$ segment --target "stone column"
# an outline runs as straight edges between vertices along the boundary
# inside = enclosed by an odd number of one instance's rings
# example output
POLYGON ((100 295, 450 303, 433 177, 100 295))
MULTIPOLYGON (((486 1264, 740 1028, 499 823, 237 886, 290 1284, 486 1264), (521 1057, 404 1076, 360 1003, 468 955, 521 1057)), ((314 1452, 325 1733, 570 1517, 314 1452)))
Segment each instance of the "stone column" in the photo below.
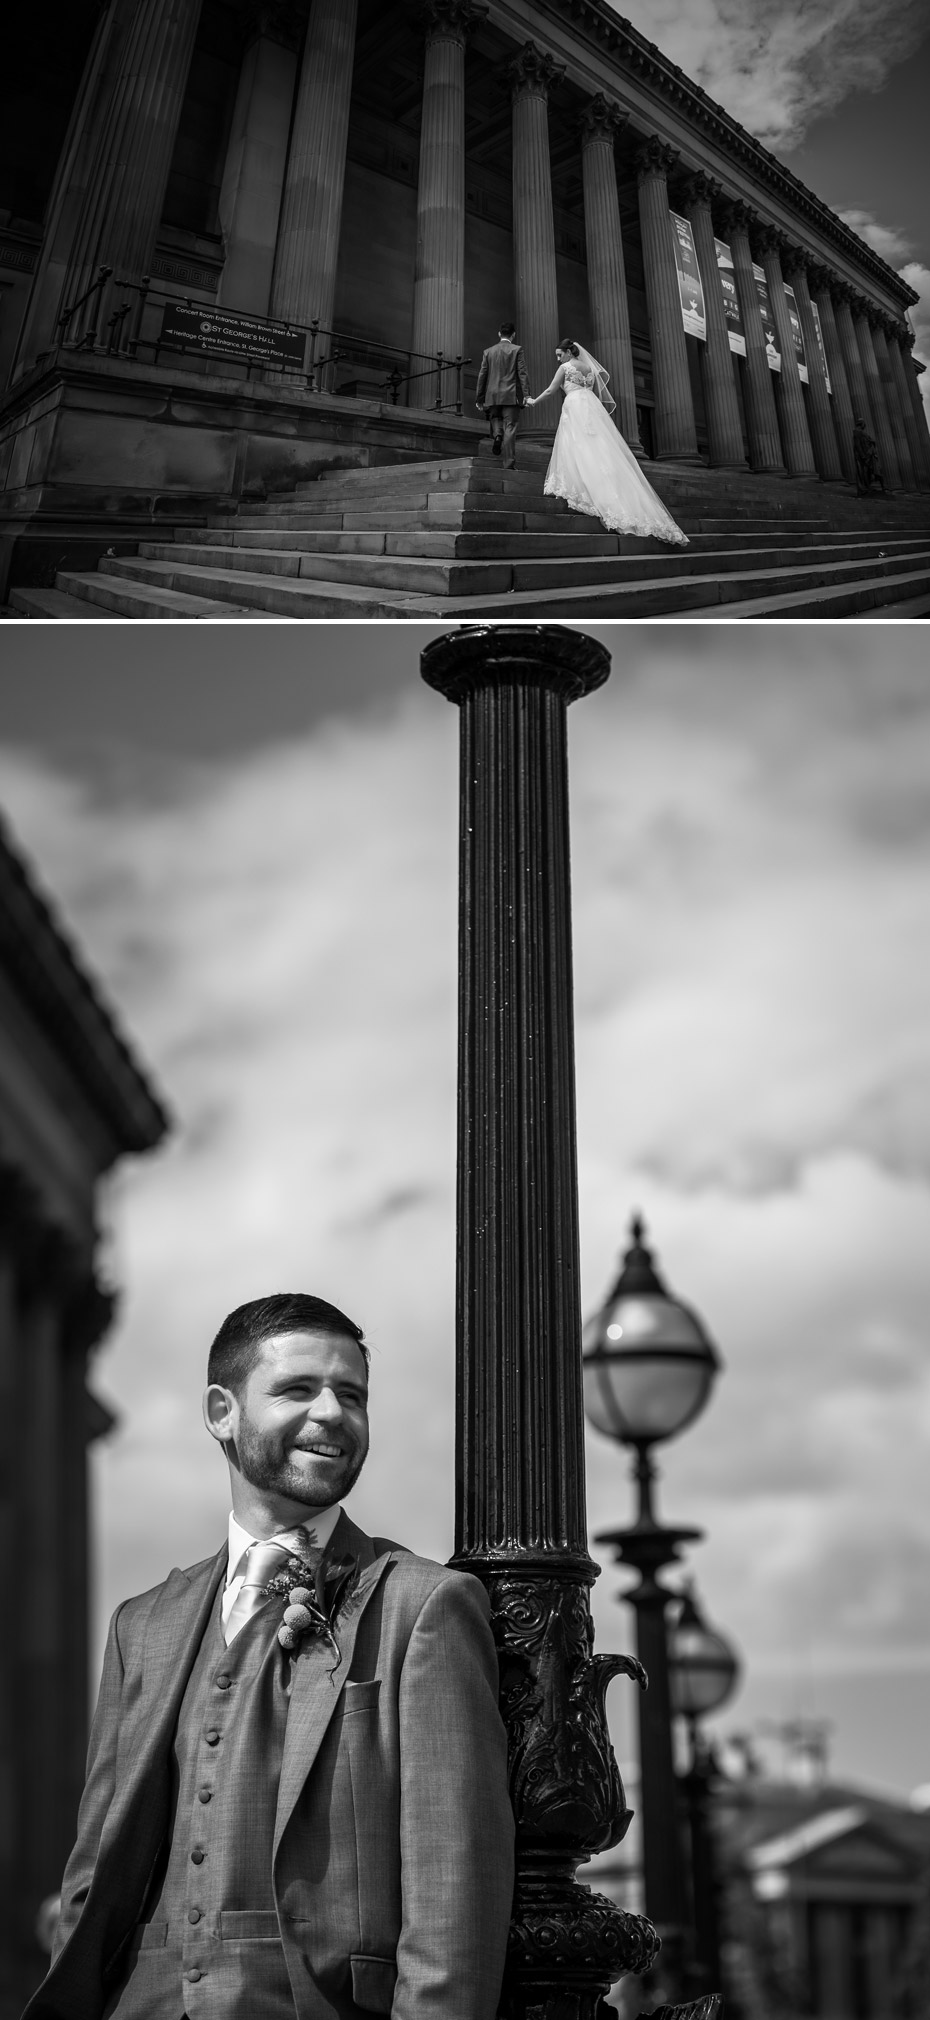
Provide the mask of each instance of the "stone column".
POLYGON ((851 303, 852 291, 845 282, 833 282, 831 286, 836 321, 853 409, 853 420, 860 419, 870 431, 875 432, 875 426, 859 348, 853 323, 851 303))
POLYGON ((914 338, 907 326, 895 324, 889 334, 889 351, 893 373, 898 388, 915 470, 921 488, 927 488, 930 483, 930 444, 923 405, 910 353, 914 338))
POLYGON ((224 307, 261 316, 268 315, 286 161, 290 110, 294 97, 299 32, 297 11, 292 4, 249 4, 244 52, 218 208, 227 253, 217 298, 224 307))
POLYGON ((654 383, 656 448, 657 460, 698 460, 696 431, 673 236, 668 204, 667 179, 678 160, 678 153, 654 135, 649 137, 636 155, 636 164, 648 318, 654 383))
MULTIPOLYGON (((201 0, 137 0, 118 50, 116 72, 102 117, 93 163, 87 178, 63 292, 65 305, 80 298, 103 263, 113 268, 115 278, 139 280, 150 272, 201 10, 201 0)), ((102 329, 107 307, 101 302, 96 328, 102 329)))
POLYGON ((685 211, 691 225, 703 285, 707 337, 700 350, 710 463, 719 467, 746 468, 742 426, 718 264, 711 204, 721 196, 721 186, 703 173, 691 175, 684 188, 685 211))
POLYGON ((304 326, 317 319, 324 330, 332 328, 344 188, 348 123, 356 36, 357 0, 312 0, 304 47, 287 167, 272 286, 272 315, 304 326))
POLYGON ((514 252, 517 336, 524 348, 532 393, 537 396, 550 382, 556 368, 555 349, 559 340, 556 262, 548 126, 548 93, 552 83, 562 76, 565 68, 531 42, 527 42, 509 68, 513 99, 513 162, 514 252))
POLYGON ((813 313, 809 289, 806 257, 801 249, 792 249, 786 276, 794 290, 805 348, 809 378, 809 424, 817 470, 824 481, 840 481, 844 475, 813 313))
POLYGON ((843 475, 847 482, 855 483, 855 461, 853 447, 853 404, 831 290, 831 280, 835 285, 835 278, 822 268, 811 270, 811 281, 820 319, 831 389, 829 395, 843 475))
POLYGON ((913 463, 902 409, 899 402, 897 387, 894 379, 886 334, 884 316, 877 315, 871 319, 872 340, 884 400, 895 448, 902 486, 905 491, 916 491, 919 487, 913 463))
POLYGON ((740 201, 725 206, 726 225, 746 345, 746 368, 744 385, 752 469, 757 472, 785 472, 776 407, 754 274, 749 232, 755 220, 752 211, 740 201))
POLYGON ((888 491, 901 489, 901 475, 877 364, 870 322, 871 306, 865 297, 857 296, 852 303, 852 320, 868 395, 885 486, 888 491))
POLYGON ((611 391, 618 405, 614 418, 630 448, 641 458, 644 453, 639 434, 614 147, 615 136, 625 123, 626 117, 599 92, 588 104, 582 118, 582 163, 589 298, 593 327, 593 349, 610 374, 611 391))
POLYGON ((758 235, 771 307, 781 353, 781 373, 783 444, 786 463, 790 474, 812 478, 817 472, 807 419, 793 333, 785 294, 781 258, 782 236, 774 231, 766 228, 758 235))
POLYGON ((419 158, 416 267, 414 293, 413 350, 429 357, 440 351, 449 359, 465 355, 464 287, 465 251, 464 57, 467 32, 487 14, 487 7, 476 0, 425 0, 421 13, 427 30, 419 158))

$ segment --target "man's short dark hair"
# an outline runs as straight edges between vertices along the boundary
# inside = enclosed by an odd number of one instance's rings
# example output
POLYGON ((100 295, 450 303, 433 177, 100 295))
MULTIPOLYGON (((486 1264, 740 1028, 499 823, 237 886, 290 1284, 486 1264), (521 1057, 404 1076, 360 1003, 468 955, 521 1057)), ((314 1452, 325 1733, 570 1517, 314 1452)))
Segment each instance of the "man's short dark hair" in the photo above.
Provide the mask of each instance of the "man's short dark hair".
POLYGON ((511 321, 506 321, 501 324, 499 328, 499 334, 506 338, 512 338, 515 334, 515 324, 511 321))
POLYGON ((226 1317, 210 1347, 207 1375, 208 1384, 215 1383, 239 1395, 258 1361, 263 1342, 272 1336, 292 1332, 326 1332, 340 1334, 357 1344, 367 1369, 371 1358, 361 1330, 343 1311, 323 1299, 304 1293, 281 1293, 241 1305, 226 1317))

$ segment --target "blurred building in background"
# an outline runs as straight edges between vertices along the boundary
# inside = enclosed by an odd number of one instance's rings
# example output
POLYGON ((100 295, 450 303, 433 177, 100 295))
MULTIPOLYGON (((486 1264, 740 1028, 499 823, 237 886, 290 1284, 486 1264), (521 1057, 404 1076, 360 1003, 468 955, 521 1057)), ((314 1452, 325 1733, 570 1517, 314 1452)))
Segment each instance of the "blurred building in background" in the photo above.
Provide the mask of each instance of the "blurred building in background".
POLYGON ((100 1181, 122 1155, 149 1152, 168 1126, 165 1111, 71 941, 43 897, 5 827, 0 824, 0 1439, 0 1571, 3 1629, 0 1663, 0 2020, 14 2020, 45 1969, 39 1920, 43 1903, 56 1894, 73 1837, 84 1773, 88 1720, 88 1444, 112 1427, 113 1417, 86 1386, 89 1357, 113 1320, 114 1293, 100 1276, 97 1195, 100 1181))

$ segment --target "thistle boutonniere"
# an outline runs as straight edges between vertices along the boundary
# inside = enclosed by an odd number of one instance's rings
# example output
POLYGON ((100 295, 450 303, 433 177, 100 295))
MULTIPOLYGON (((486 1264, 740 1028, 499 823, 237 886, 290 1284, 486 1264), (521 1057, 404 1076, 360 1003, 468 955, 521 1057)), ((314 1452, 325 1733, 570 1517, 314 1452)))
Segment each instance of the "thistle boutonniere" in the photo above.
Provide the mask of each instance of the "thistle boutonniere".
POLYGON ((267 1596, 284 1598, 287 1602, 277 1637, 282 1648, 289 1652, 297 1651, 304 1637, 312 1636, 325 1640, 336 1655, 334 1670, 340 1665, 341 1653, 335 1630, 337 1619, 351 1612, 360 1576, 360 1566, 356 1557, 328 1558, 325 1553, 313 1551, 307 1559, 296 1555, 265 1585, 267 1596))

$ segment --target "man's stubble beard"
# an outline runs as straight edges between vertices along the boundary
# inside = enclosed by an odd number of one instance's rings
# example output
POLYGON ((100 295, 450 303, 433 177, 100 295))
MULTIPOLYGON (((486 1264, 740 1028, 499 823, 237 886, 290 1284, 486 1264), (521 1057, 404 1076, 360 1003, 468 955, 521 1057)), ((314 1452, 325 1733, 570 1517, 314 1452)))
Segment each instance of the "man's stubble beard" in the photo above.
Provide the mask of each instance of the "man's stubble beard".
POLYGON ((361 1451, 356 1444, 346 1453, 340 1466, 331 1470, 332 1486, 323 1497, 310 1491, 307 1476, 291 1458, 278 1452, 254 1430, 248 1419, 243 1417, 240 1421, 236 1447, 240 1470, 247 1483, 260 1490, 274 1493, 313 1509, 327 1508, 344 1499, 356 1482, 367 1457, 367 1448, 361 1451))

